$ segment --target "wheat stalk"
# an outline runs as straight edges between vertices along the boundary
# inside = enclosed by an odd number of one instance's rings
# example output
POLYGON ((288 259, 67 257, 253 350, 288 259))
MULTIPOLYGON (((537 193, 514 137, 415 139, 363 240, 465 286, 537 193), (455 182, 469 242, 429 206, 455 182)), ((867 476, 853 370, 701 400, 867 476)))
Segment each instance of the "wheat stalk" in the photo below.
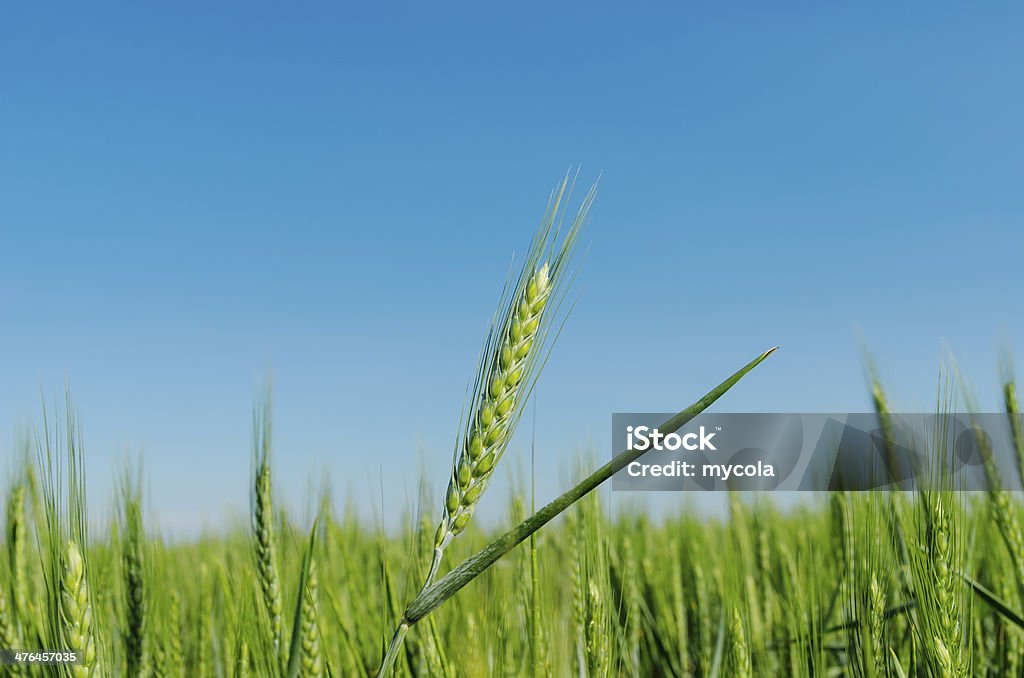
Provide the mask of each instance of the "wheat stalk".
POLYGON ((234 671, 235 678, 246 678, 249 674, 249 649, 246 640, 242 638, 239 645, 234 671))

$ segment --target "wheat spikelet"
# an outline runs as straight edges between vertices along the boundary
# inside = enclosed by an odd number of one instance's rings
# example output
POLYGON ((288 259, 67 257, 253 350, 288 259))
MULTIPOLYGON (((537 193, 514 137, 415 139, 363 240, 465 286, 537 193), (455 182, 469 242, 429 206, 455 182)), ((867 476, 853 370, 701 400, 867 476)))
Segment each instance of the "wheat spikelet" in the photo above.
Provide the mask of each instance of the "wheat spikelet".
POLYGON ((939 636, 933 638, 933 644, 932 653, 935 658, 937 673, 941 678, 952 678, 956 675, 953 658, 943 639, 939 636))
MULTIPOLYGON (((22 647, 20 628, 28 627, 29 618, 27 587, 26 555, 25 504, 25 486, 19 483, 13 487, 8 498, 6 518, 7 544, 9 560, 11 601, 8 605, 7 592, 0 585, 0 648, 15 648, 22 647)), ((8 667, 12 676, 23 676, 22 666, 12 665, 8 667)))
POLYGON ((934 664, 933 669, 944 675, 960 677, 967 675, 962 638, 961 615, 962 605, 959 596, 958 578, 953 566, 959 558, 958 545, 952 532, 949 508, 946 504, 952 493, 948 491, 932 491, 921 497, 926 520, 923 544, 924 550, 919 556, 917 565, 918 591, 927 598, 922 610, 922 629, 929 634, 924 637, 924 642, 931 641, 931 646, 926 648, 926 654, 934 664))
MULTIPOLYGON (((949 524, 945 508, 940 498, 936 495, 931 502, 932 510, 932 527, 929 542, 931 560, 937 584, 936 593, 939 600, 938 609, 943 610, 955 610, 955 584, 950 567, 951 552, 949 524)), ((943 635, 948 640, 959 636, 958 621, 953 615, 949 615, 944 618, 943 635)))
POLYGON ((270 427, 269 404, 265 404, 263 411, 257 418, 255 429, 255 437, 258 463, 254 485, 253 527, 254 535, 253 543, 257 573, 264 607, 270 623, 271 638, 275 655, 280 653, 282 604, 273 523, 273 511, 270 462, 270 427))
POLYGON ((871 645, 872 658, 875 667, 882 667, 885 661, 884 636, 885 595, 878 583, 873 573, 870 578, 869 593, 869 629, 871 645))
POLYGON ((586 621, 585 650, 589 667, 588 672, 592 675, 605 675, 611 660, 609 656, 610 643, 607 633, 606 617, 607 611, 606 603, 601 588, 595 580, 589 579, 587 583, 587 617, 586 621))
POLYGON ((1016 384, 1012 367, 1007 359, 1007 363, 1004 367, 1004 379, 1003 392, 1005 409, 1008 415, 1012 439, 1016 453, 1017 469, 1022 485, 1024 485, 1024 424, 1021 419, 1021 413, 1016 384))
POLYGON ((280 645, 281 621, 281 596, 279 586, 276 552, 273 531, 273 509, 270 497, 271 493, 270 472, 268 466, 261 466, 256 481, 255 536, 256 561, 259 580, 265 606, 270 618, 275 648, 280 645))
MULTIPOLYGON (((0 589, 0 648, 8 649, 21 647, 23 643, 20 643, 14 627, 12 611, 8 605, 5 593, 2 586, 0 589)), ((23 675, 20 665, 14 664, 7 667, 11 676, 15 677, 23 675)))
POLYGON ((166 647, 162 637, 165 631, 162 627, 158 627, 158 631, 155 633, 151 647, 151 675, 160 678, 167 675, 167 670, 166 647))
POLYGON ((85 564, 82 554, 74 541, 68 541, 64 549, 63 570, 60 585, 60 606, 63 635, 68 647, 79 653, 79 662, 72 665, 71 670, 76 678, 92 676, 95 669, 96 657, 96 649, 92 626, 93 622, 91 606, 85 574, 85 564))
POLYGON ((749 678, 752 674, 749 652, 746 639, 746 635, 741 616, 737 609, 733 609, 729 627, 730 637, 730 654, 732 665, 732 671, 731 675, 737 678, 749 678))
POLYGON ((125 535, 122 546, 122 566, 126 599, 126 620, 124 636, 128 674, 132 676, 141 675, 144 671, 144 641, 147 610, 146 587, 144 577, 144 538, 139 500, 136 488, 132 486, 129 479, 124 488, 124 507, 125 535))
POLYGON ((588 676, 608 676, 613 660, 612 652, 613 622, 614 608, 610 599, 611 587, 607 539, 603 530, 605 525, 597 495, 590 495, 582 500, 578 509, 582 524, 579 547, 582 553, 584 583, 586 587, 585 612, 585 653, 588 666, 588 676))
POLYGON ((323 659, 320 644, 320 634, 318 622, 319 615, 317 599, 317 593, 318 583, 316 558, 310 558, 304 594, 306 596, 301 618, 301 655, 302 671, 301 675, 305 678, 318 678, 323 675, 323 659))
POLYGON ((26 498, 26 488, 24 483, 19 483, 12 488, 8 501, 6 516, 6 534, 11 582, 12 603, 12 622, 21 619, 27 623, 29 615, 29 604, 27 560, 26 548, 28 537, 25 508, 26 498))
POLYGON ((177 591, 172 591, 170 595, 170 602, 166 626, 167 630, 166 634, 167 640, 165 654, 165 668, 164 675, 180 677, 184 675, 184 655, 181 636, 182 631, 181 624, 181 598, 177 591))

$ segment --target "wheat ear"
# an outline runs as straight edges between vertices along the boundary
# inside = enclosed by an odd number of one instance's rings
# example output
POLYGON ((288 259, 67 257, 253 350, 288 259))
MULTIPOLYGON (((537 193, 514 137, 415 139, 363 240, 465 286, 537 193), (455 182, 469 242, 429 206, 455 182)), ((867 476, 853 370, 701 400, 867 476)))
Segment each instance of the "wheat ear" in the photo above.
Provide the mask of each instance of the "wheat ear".
POLYGON ((445 515, 435 537, 435 548, 442 549, 465 528, 511 434, 510 420, 520 402, 523 378, 535 354, 531 354, 551 287, 549 263, 544 263, 531 277, 510 310, 510 320, 490 365, 473 422, 466 434, 462 450, 449 483, 444 506, 445 515))
POLYGON ((746 633, 739 610, 734 608, 730 619, 729 632, 731 641, 730 648, 733 675, 739 678, 749 678, 752 674, 751 662, 746 637, 746 633))
POLYGON ((26 546, 28 538, 25 507, 26 497, 26 485, 20 482, 12 488, 8 502, 6 520, 8 554, 11 578, 12 608, 12 618, 16 620, 20 619, 27 625, 29 614, 28 574, 26 546))
POLYGON ((128 676, 142 675, 145 671, 144 660, 144 638, 147 613, 147 601, 144 571, 144 539, 141 511, 141 502, 138 482, 134 482, 129 473, 126 477, 123 488, 124 516, 124 528, 125 532, 122 548, 122 564, 126 597, 126 626, 124 634, 128 676))
POLYGON ((320 640, 316 547, 320 518, 316 518, 303 557, 292 628, 292 634, 286 673, 287 678, 318 678, 324 674, 324 663, 320 640))
POLYGON ((166 645, 165 650, 165 664, 162 668, 164 676, 182 678, 184 674, 185 662, 182 644, 181 611, 182 603, 180 594, 176 591, 172 591, 170 595, 168 613, 165 628, 166 645))
MULTIPOLYGON (((563 200, 572 189, 568 175, 550 197, 544 219, 529 249, 520 274, 509 295, 504 295, 482 352, 470 402, 469 417, 464 419, 456 446, 452 471, 442 510, 442 518, 435 534, 432 561, 420 595, 430 586, 437 572, 447 545, 466 528, 499 460, 507 447, 543 362, 546 340, 566 285, 572 279, 570 268, 579 234, 595 196, 596 186, 590 189, 569 227, 562 234, 563 200)), ((393 663, 409 627, 404 619, 395 630, 378 670, 378 676, 384 675, 393 663)))
POLYGON ((446 546, 465 529, 511 438, 525 402, 543 362, 545 340, 566 283, 571 276, 567 268, 572 259, 579 233, 594 197, 594 188, 588 194, 559 244, 559 233, 563 199, 569 187, 568 177, 552 195, 542 225, 529 250, 521 273, 508 302, 502 305, 485 344, 473 392, 470 414, 460 435, 451 476, 445 496, 442 519, 435 535, 433 560, 424 587, 428 586, 436 573, 446 546))
MULTIPOLYGON (((3 587, 0 587, 0 648, 16 648, 22 645, 18 639, 13 622, 13 616, 9 607, 8 607, 3 587)), ((22 668, 19 664, 13 664, 7 667, 10 672, 10 675, 15 677, 23 675, 22 668)))
POLYGON ((282 605, 274 534, 270 458, 270 448, 271 428, 268 396, 263 408, 257 415, 254 427, 254 436, 256 445, 257 465, 254 486, 253 517, 254 549, 256 566, 263 604, 269 620, 274 654, 279 657, 281 646, 282 605))
POLYGON ((68 541, 64 549, 63 570, 60 585, 60 603, 61 619, 65 640, 70 648, 79 653, 78 662, 71 667, 72 674, 78 678, 92 676, 95 668, 96 658, 96 648, 93 634, 92 613, 85 573, 85 564, 82 554, 74 541, 68 541))
POLYGON ((312 558, 310 562, 306 585, 302 593, 305 597, 305 604, 302 611, 301 626, 301 638, 302 675, 309 678, 318 678, 323 675, 323 658, 320 644, 319 615, 317 597, 318 584, 316 559, 312 558))
POLYGON ((1017 469, 1020 480, 1024 486, 1024 427, 1022 423, 1021 412, 1013 366, 1011 360, 1006 355, 1003 366, 1003 393, 1005 409, 1009 419, 1012 440, 1016 454, 1017 469))

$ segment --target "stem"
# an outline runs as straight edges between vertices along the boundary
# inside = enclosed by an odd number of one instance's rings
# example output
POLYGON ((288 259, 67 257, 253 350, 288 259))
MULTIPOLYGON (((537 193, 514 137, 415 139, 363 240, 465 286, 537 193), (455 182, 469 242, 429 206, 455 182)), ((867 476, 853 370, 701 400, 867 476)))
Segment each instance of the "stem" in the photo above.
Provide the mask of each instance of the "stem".
POLYGON ((433 553, 432 562, 424 583, 421 588, 421 592, 427 589, 433 582, 433 580, 437 572, 443 555, 443 548, 435 548, 433 553))
MULTIPOLYGON (((403 617, 390 642, 381 665, 376 675, 379 678, 387 674, 396 660, 399 650, 410 625, 407 620, 403 617)), ((420 596, 430 586, 438 570, 443 554, 443 548, 434 548, 430 569, 420 590, 420 596)))
POLYGON ((396 629, 387 649, 386 653, 380 668, 377 673, 377 678, 384 676, 389 672, 397 658, 400 649, 405 636, 410 626, 404 618, 396 629))

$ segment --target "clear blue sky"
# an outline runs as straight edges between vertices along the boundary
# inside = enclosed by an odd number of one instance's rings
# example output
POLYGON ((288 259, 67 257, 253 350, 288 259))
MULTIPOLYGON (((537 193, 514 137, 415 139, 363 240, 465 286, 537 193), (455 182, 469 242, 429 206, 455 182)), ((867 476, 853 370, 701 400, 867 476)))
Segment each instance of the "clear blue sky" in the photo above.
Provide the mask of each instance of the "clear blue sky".
MULTIPOLYGON (((463 2, 353 8, 350 3, 193 3, 6 7, 0 27, 0 454, 6 457, 39 417, 39 387, 55 400, 67 375, 83 419, 92 496, 105 501, 118 460, 126 450, 144 451, 153 505, 165 525, 187 530, 247 507, 251 405, 268 366, 274 375, 278 484, 297 506, 309 478, 328 472, 340 494, 377 498, 383 468, 387 510, 394 513, 415 489, 421 457, 431 468, 425 481, 438 494, 444 485, 463 394, 512 252, 527 244, 552 186, 572 163, 586 184, 603 171, 577 290, 580 302, 539 385, 539 499, 552 496, 582 445, 607 457, 611 411, 666 411, 683 405, 773 343, 785 349, 719 404, 731 411, 847 411, 868 407, 859 344, 864 337, 903 410, 931 406, 941 346, 948 344, 977 386, 983 404, 995 406, 998 348, 1024 339, 1020 271, 1024 209, 1024 10, 1019 3, 917 3, 734 3, 729 7, 516 4, 485 8, 463 2)), ((505 460, 511 468, 527 458, 526 436, 519 436, 505 460)))

